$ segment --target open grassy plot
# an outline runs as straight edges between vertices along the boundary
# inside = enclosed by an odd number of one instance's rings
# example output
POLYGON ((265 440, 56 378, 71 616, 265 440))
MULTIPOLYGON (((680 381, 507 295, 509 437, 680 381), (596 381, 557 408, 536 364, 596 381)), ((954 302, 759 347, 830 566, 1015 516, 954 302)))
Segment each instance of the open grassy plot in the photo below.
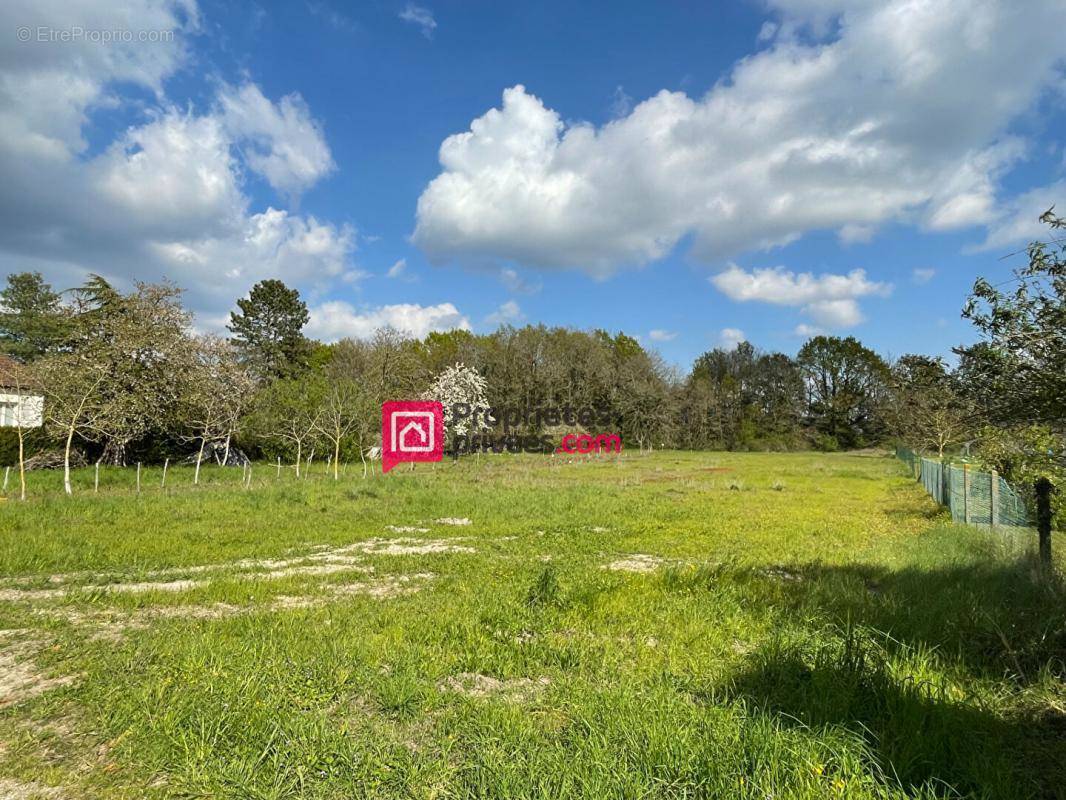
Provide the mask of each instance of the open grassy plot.
POLYGON ((60 494, 57 477, 36 475, 32 500, 0 502, 0 797, 311 797, 684 797, 747 798, 1054 797, 1066 795, 1066 596, 1051 580, 1036 581, 1022 544, 949 524, 896 461, 882 455, 663 453, 569 464, 543 457, 499 456, 395 471, 363 481, 357 468, 336 483, 319 473, 300 482, 257 464, 250 489, 240 489, 240 470, 214 471, 195 489, 185 468, 173 470, 166 494, 147 473, 140 496, 113 474, 94 497, 91 470, 79 472, 73 499, 60 494))

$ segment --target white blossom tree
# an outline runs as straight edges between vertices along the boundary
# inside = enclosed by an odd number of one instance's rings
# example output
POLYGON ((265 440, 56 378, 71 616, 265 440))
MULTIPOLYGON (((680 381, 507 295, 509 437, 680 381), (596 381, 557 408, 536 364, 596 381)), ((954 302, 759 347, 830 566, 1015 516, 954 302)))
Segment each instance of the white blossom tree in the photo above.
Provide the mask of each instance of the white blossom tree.
POLYGON ((485 413, 490 407, 487 398, 487 386, 486 381, 475 368, 466 366, 462 363, 457 363, 441 371, 424 395, 424 399, 435 400, 442 403, 445 438, 445 442, 453 437, 472 436, 491 429, 485 413), (464 405, 469 408, 469 413, 463 416, 455 415, 456 405, 464 405))

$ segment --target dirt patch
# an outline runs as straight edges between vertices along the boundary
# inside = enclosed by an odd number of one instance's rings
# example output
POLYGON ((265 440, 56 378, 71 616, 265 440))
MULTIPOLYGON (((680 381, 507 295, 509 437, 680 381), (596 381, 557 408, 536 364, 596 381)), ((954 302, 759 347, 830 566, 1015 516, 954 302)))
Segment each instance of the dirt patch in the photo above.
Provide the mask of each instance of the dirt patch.
POLYGON ((358 564, 345 560, 340 560, 336 563, 332 563, 282 568, 258 575, 247 576, 259 579, 265 578, 272 579, 304 575, 312 575, 316 576, 334 574, 342 572, 357 572, 370 573, 375 569, 371 566, 358 564))
MULTIPOLYGON (((109 578, 122 578, 120 573, 75 572, 48 576, 49 583, 59 584, 61 588, 19 588, 15 585, 0 589, 0 602, 29 603, 61 600, 76 592, 128 593, 163 592, 181 592, 204 587, 217 580, 268 580, 299 576, 323 576, 346 572, 373 573, 373 566, 364 564, 362 555, 423 555, 441 553, 475 553, 474 547, 457 543, 457 539, 375 538, 339 547, 317 546, 305 554, 281 559, 244 559, 228 562, 161 569, 143 573, 150 578, 165 578, 177 575, 205 575, 213 572, 228 573, 197 579, 184 577, 171 580, 148 580, 104 583, 109 578)), ((394 530, 429 531, 424 528, 387 526, 394 530)), ((456 520, 449 524, 469 524, 469 520, 456 520)))
MULTIPOLYGON (((172 619, 193 620, 216 620, 247 614, 320 607, 333 603, 347 596, 363 595, 378 599, 388 599, 415 593, 423 587, 419 584, 436 576, 432 573, 417 573, 409 575, 388 576, 352 583, 322 586, 326 593, 319 595, 277 596, 267 603, 239 606, 226 603, 216 603, 208 605, 182 605, 149 607, 126 613, 114 610, 106 610, 86 612, 66 607, 40 608, 33 610, 38 614, 63 620, 73 625, 91 629, 90 639, 98 641, 120 641, 128 631, 147 629, 155 621, 172 619)), ((0 689, 2 689, 3 667, 2 652, 0 652, 0 689)))
POLYGON ((439 691, 459 694, 477 699, 498 698, 517 703, 528 702, 550 685, 550 679, 545 676, 537 678, 500 679, 479 673, 462 673, 441 680, 437 685, 439 691))
POLYGON ((477 551, 473 548, 465 545, 456 544, 455 540, 445 539, 434 539, 397 538, 395 539, 372 539, 355 545, 349 546, 371 555, 421 555, 437 553, 473 553, 477 551))
POLYGON ((279 596, 270 605, 270 610, 282 610, 312 608, 328 604, 344 596, 363 595, 378 599, 387 599, 412 594, 420 590, 420 586, 411 583, 435 578, 434 573, 418 573, 411 575, 392 576, 375 580, 328 586, 326 596, 279 596))
POLYGON ((76 680, 75 676, 67 676, 51 677, 40 671, 35 664, 35 656, 42 648, 42 642, 34 639, 28 639, 7 643, 0 651, 0 708, 19 703, 55 688, 70 684, 76 680))
POLYGON ((803 575, 799 572, 782 567, 772 567, 761 570, 761 574, 768 577, 788 582, 794 582, 803 580, 803 575))
POLYGON ((84 591, 96 591, 126 593, 142 593, 151 591, 180 592, 208 585, 209 581, 200 581, 187 579, 164 582, 149 582, 121 583, 102 585, 90 585, 78 588, 84 591))
POLYGON ((6 778, 0 778, 0 800, 56 800, 64 796, 61 790, 55 787, 48 787, 32 782, 23 782, 6 778))
POLYGON ((604 566, 604 568, 613 571, 619 571, 639 573, 650 573, 655 571, 664 564, 664 560, 660 557, 644 554, 633 554, 620 559, 615 560, 604 566))

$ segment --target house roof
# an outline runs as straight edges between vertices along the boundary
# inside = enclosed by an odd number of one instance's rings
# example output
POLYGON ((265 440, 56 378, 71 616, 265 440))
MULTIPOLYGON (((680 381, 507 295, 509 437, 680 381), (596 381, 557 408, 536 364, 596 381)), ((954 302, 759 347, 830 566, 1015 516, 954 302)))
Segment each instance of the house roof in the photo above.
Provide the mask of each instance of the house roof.
POLYGON ((22 378, 18 381, 14 379, 15 372, 24 366, 4 354, 0 354, 0 388, 7 389, 15 389, 18 382, 21 392, 35 388, 35 382, 27 376, 22 378))

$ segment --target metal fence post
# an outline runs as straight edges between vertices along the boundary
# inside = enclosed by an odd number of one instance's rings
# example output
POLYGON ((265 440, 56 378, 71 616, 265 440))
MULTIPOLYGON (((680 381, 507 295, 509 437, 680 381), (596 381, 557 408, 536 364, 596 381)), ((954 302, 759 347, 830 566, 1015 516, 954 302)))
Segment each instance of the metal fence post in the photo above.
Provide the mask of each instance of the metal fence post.
POLYGON ((971 524, 970 493, 970 481, 969 464, 963 464, 963 511, 964 523, 968 525, 971 524))
POLYGON ((1036 503, 1036 517, 1039 540, 1039 554, 1042 565, 1051 567, 1051 524, 1052 518, 1051 501, 1052 483, 1045 477, 1040 479, 1035 483, 1036 503))
POLYGON ((998 526, 999 520, 999 510, 1000 506, 999 495, 999 479, 998 472, 993 469, 990 475, 990 527, 994 528, 998 526))

